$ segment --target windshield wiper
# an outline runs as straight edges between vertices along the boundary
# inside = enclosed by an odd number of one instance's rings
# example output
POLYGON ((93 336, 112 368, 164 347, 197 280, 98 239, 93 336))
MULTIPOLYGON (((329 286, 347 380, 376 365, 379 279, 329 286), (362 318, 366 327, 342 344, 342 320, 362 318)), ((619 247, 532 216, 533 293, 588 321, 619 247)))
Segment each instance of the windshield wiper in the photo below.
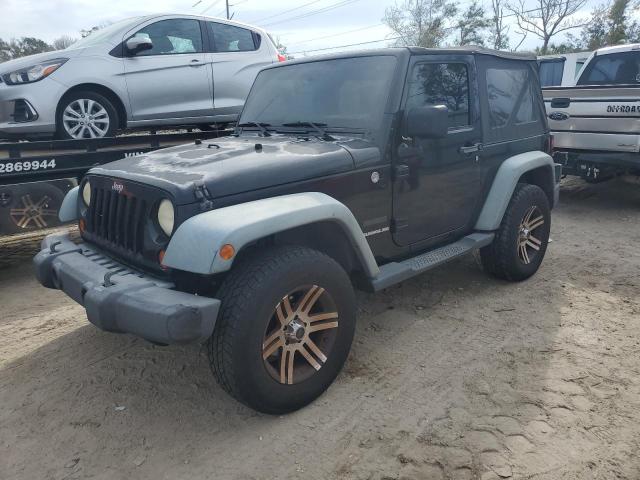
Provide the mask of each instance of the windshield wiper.
POLYGON ((287 127, 303 127, 308 126, 315 130, 320 136, 324 140, 329 141, 333 141, 336 139, 329 134, 321 127, 327 127, 327 124, 323 123, 319 123, 303 121, 298 121, 296 122, 283 124, 282 126, 287 127))
POLYGON ((246 122, 236 125, 241 128, 245 127, 249 127, 253 126, 258 128, 263 136, 266 137, 270 137, 271 135, 265 127, 267 127, 271 126, 270 124, 266 123, 262 123, 250 121, 251 122, 246 122))

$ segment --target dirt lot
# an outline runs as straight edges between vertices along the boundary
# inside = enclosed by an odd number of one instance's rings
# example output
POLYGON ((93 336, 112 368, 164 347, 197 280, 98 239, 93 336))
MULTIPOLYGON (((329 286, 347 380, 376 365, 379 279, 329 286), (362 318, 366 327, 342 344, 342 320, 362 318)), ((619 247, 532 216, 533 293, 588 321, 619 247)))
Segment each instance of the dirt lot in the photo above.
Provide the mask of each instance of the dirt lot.
POLYGON ((2 268, 0 276, 0 479, 132 479, 210 478, 215 479, 489 479, 506 478, 565 479, 640 479, 640 253, 640 184, 623 179, 593 186, 574 179, 563 186, 562 206, 555 212, 550 249, 540 272, 528 283, 510 284, 486 278, 471 256, 377 295, 359 294, 359 323, 352 355, 336 384, 312 406, 285 417, 262 416, 237 404, 217 387, 210 373, 204 351, 197 348, 155 347, 136 339, 101 332, 86 322, 82 309, 57 292, 38 287, 26 261, 2 268))

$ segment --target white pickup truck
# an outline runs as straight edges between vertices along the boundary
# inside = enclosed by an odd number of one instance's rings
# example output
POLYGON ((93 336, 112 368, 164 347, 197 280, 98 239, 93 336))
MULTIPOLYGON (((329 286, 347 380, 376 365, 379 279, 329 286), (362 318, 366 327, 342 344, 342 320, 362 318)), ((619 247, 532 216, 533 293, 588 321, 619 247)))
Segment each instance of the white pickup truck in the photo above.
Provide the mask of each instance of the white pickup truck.
POLYGON ((576 86, 542 88, 549 125, 553 135, 556 162, 563 164, 563 173, 580 176, 591 182, 602 181, 624 173, 640 174, 640 43, 603 48, 593 52, 582 68, 576 81, 576 86))

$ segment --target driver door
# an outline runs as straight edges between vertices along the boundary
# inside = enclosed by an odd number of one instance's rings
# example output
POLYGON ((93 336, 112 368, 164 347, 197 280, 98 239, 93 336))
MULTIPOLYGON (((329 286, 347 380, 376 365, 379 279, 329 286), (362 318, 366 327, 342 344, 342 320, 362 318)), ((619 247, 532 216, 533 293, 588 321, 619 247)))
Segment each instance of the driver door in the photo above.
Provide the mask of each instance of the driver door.
POLYGON ((133 35, 144 36, 151 39, 154 48, 124 59, 125 74, 133 120, 148 120, 170 118, 179 119, 211 115, 213 107, 213 84, 203 47, 204 43, 199 20, 181 18, 164 20, 147 25, 133 35))
POLYGON ((477 211, 482 189, 479 164, 481 160, 481 128, 479 118, 474 57, 466 55, 414 56, 405 88, 404 112, 412 108, 435 105, 445 105, 448 109, 448 131, 445 137, 436 139, 410 138, 402 136, 396 149, 393 202, 394 227, 393 232, 395 242, 402 246, 425 242, 437 243, 466 234, 477 211))

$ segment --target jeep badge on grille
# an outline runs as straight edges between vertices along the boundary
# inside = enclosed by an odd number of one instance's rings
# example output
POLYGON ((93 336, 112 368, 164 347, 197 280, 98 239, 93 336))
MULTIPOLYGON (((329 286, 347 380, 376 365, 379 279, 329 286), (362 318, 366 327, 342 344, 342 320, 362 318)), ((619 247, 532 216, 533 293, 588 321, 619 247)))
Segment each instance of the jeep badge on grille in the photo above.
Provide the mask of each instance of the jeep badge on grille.
POLYGON ((120 194, 121 193, 124 191, 124 185, 121 183, 119 183, 116 181, 115 180, 112 186, 112 190, 115 191, 120 194))

